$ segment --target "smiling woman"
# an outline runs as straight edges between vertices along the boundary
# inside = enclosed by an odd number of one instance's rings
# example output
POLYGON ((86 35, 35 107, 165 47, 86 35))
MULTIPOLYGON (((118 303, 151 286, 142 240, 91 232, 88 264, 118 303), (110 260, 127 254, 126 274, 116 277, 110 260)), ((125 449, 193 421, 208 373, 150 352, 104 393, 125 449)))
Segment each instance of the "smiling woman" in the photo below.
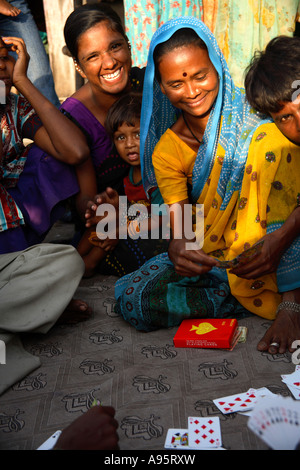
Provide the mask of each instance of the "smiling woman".
MULTIPOLYGON (((120 148, 112 148, 113 138, 109 136, 104 126, 109 110, 114 106, 118 99, 126 98, 131 90, 136 91, 142 90, 144 71, 131 66, 131 54, 130 47, 119 17, 108 5, 100 3, 83 5, 74 11, 67 19, 64 30, 66 44, 73 58, 75 66, 78 72, 85 80, 85 84, 70 98, 65 101, 62 106, 63 112, 85 130, 91 150, 91 162, 78 167, 77 174, 80 190, 77 199, 77 210, 84 222, 86 203, 96 200, 96 194, 105 192, 108 187, 119 195, 124 195, 126 191, 125 185, 130 167, 135 164, 132 160, 137 159, 137 150, 130 152, 126 158, 121 158, 119 154, 120 148)), ((91 258, 90 253, 91 243, 88 247, 84 244, 86 232, 77 247, 86 262, 86 269, 85 276, 93 275, 96 269, 119 276, 136 269, 142 265, 144 261, 154 254, 166 250, 166 243, 158 243, 156 239, 152 246, 148 240, 133 240, 129 238, 121 241, 111 254, 97 247, 99 256, 91 258)), ((130 136, 126 138, 126 142, 133 142, 130 128, 130 136)), ((138 174, 134 171, 134 184, 138 174)), ((90 226, 86 225, 89 231, 90 226)))
POLYGON ((86 4, 74 10, 67 19, 64 30, 66 44, 74 60, 75 67, 85 79, 85 84, 61 105, 59 116, 83 139, 86 158, 77 158, 81 149, 72 133, 63 133, 64 146, 69 150, 64 162, 74 164, 75 170, 68 165, 61 169, 54 162, 54 149, 34 146, 29 149, 30 154, 18 185, 18 192, 14 187, 11 192, 24 216, 27 228, 34 221, 34 229, 38 236, 28 240, 29 244, 36 243, 42 240, 53 223, 65 213, 65 200, 71 197, 74 204, 74 211, 79 230, 84 229, 86 204, 99 192, 103 191, 109 186, 116 189, 120 194, 124 194, 123 179, 129 169, 127 163, 120 158, 116 152, 112 152, 112 142, 104 127, 105 118, 110 107, 118 98, 132 89, 141 89, 143 81, 143 70, 131 67, 131 57, 130 48, 120 18, 108 4, 86 4), (54 174, 50 179, 56 183, 55 191, 45 194, 45 175, 54 174), (27 205, 25 195, 32 192, 32 173, 37 180, 36 193, 27 205), (41 203, 31 204, 33 198, 37 201, 45 201, 43 208, 41 203), (37 166, 40 171, 34 171, 37 166))
MULTIPOLYGON (((62 111, 85 130, 90 145, 92 162, 96 173, 96 186, 87 185, 84 180, 82 186, 88 188, 90 198, 94 197, 96 193, 105 190, 108 185, 122 192, 122 178, 128 171, 128 165, 115 154, 111 154, 112 143, 105 129, 104 124, 108 110, 119 97, 132 89, 141 89, 143 80, 143 71, 137 68, 131 68, 131 58, 130 47, 120 19, 116 13, 109 5, 98 3, 96 4, 86 4, 74 10, 67 19, 64 29, 66 44, 73 58, 76 69, 85 80, 85 84, 63 103, 62 111)), ((82 216, 83 203, 78 209, 82 216)), ((92 179, 87 177, 88 181, 90 183, 92 179)))
MULTIPOLYGON (((174 236, 166 253, 150 260, 139 270, 118 280, 116 286, 117 308, 124 318, 138 329, 149 331, 164 327, 176 326, 186 318, 236 317, 253 313, 269 320, 276 319, 258 345, 259 350, 274 354, 293 350, 292 342, 300 337, 300 268, 299 264, 300 196, 300 147, 288 140, 296 141, 299 101, 290 102, 292 80, 298 80, 299 74, 295 73, 300 52, 300 39, 296 39, 297 44, 287 46, 284 53, 274 53, 272 69, 263 69, 260 81, 255 73, 252 79, 252 97, 272 100, 280 84, 289 87, 288 103, 280 95, 270 113, 276 122, 262 115, 247 102, 244 91, 234 85, 224 58, 211 32, 201 21, 191 18, 176 18, 163 25, 153 36, 150 46, 145 78, 141 123, 141 154, 143 182, 146 190, 158 184, 165 203, 171 207, 178 206, 183 210, 188 204, 204 204, 204 244, 190 250, 183 229, 181 237, 174 236), (259 241, 263 242, 261 252, 226 272, 218 261, 231 261, 259 241), (266 92, 267 77, 271 88, 266 92), (291 61, 293 51, 297 53, 291 61), (276 83, 279 74, 282 78, 276 83)), ((171 219, 171 227, 174 233, 175 224, 171 219)))
POLYGON ((88 80, 88 82, 96 97, 104 92, 114 94, 130 89, 129 74, 131 67, 131 59, 127 41, 120 33, 112 30, 109 21, 103 21, 90 28, 87 32, 82 33, 78 42, 77 60, 78 70, 82 77, 88 80))
POLYGON ((162 92, 174 106, 182 111, 181 115, 173 127, 174 132, 179 134, 184 142, 196 151, 201 143, 209 117, 210 111, 216 99, 219 89, 219 79, 216 70, 209 57, 206 45, 192 29, 187 28, 183 28, 173 35, 173 37, 166 43, 162 43, 155 48, 154 59, 156 70, 156 75, 162 92))

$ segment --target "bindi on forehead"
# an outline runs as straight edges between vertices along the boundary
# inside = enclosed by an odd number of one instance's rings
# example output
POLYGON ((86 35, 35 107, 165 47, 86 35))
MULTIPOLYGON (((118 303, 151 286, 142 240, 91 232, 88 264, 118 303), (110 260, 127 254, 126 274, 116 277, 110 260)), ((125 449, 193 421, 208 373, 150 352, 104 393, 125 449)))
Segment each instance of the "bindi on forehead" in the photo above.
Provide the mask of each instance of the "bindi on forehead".
POLYGON ((184 71, 182 75, 184 76, 182 77, 184 77, 188 76, 187 75, 186 71, 185 73, 184 71))

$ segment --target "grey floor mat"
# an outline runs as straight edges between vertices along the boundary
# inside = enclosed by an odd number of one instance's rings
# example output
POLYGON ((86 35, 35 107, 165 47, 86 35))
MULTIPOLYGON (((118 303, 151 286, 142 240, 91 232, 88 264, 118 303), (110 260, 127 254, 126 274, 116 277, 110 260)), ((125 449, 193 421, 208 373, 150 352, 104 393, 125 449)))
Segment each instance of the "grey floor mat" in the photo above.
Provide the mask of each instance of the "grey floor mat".
POLYGON ((165 438, 169 428, 186 428, 188 416, 220 416, 223 445, 224 449, 243 450, 267 449, 266 445, 247 428, 247 417, 239 414, 222 415, 213 403, 213 399, 223 396, 246 391, 250 388, 268 387, 272 392, 286 396, 290 395, 289 390, 281 380, 281 374, 294 372, 295 368, 289 353, 274 356, 256 351, 256 344, 271 323, 254 316, 241 320, 238 324, 248 326, 247 342, 238 344, 233 351, 198 349, 177 349, 172 345, 176 328, 147 333, 139 332, 114 313, 114 277, 97 276, 91 279, 82 281, 75 297, 86 300, 92 307, 94 312, 91 320, 72 326, 56 326, 46 335, 29 335, 23 338, 24 345, 29 352, 40 357, 42 365, 31 374, 8 390, 0 399, 0 449, 35 449, 55 431, 63 428, 87 410, 95 398, 107 405, 116 407, 119 424, 120 450, 163 450, 165 438))

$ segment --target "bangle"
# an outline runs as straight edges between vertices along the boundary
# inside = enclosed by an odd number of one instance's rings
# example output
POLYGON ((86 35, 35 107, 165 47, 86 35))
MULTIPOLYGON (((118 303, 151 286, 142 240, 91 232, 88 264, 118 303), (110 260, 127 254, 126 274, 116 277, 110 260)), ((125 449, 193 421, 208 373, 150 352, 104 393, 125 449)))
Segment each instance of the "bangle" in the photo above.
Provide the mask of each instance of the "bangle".
POLYGON ((295 312, 299 312, 300 314, 300 304, 299 304, 295 302, 288 301, 284 301, 279 304, 277 309, 276 314, 281 310, 285 309, 288 310, 295 312))

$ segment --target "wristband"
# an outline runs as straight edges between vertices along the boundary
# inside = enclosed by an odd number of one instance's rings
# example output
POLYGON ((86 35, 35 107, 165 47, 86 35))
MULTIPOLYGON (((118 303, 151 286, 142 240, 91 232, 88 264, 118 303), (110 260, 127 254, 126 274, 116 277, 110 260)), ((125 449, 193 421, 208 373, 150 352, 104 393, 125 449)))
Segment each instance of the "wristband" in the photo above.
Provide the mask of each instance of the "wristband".
POLYGON ((287 301, 282 301, 278 306, 276 313, 276 315, 279 311, 284 309, 289 310, 291 311, 300 313, 300 304, 295 302, 287 301))

